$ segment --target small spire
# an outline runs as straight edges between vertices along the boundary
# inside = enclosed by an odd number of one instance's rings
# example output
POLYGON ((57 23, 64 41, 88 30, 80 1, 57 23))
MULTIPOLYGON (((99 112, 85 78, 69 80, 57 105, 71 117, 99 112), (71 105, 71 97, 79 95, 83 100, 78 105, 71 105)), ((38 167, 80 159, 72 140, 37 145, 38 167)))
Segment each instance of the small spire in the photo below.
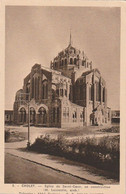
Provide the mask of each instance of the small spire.
POLYGON ((69 45, 72 45, 72 39, 71 32, 71 28, 70 31, 70 40, 69 45))

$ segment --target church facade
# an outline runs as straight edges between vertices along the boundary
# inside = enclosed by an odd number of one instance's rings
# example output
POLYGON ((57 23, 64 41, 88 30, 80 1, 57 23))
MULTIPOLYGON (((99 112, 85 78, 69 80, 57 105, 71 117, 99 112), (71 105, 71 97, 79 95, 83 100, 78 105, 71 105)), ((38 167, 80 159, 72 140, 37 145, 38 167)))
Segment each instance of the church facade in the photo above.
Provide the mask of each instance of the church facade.
POLYGON ((100 125, 109 124, 111 121, 111 110, 107 106, 107 92, 105 80, 102 77, 98 69, 93 69, 92 64, 87 58, 84 52, 81 51, 72 46, 71 37, 70 38, 70 42, 67 48, 60 52, 58 54, 53 60, 50 64, 50 68, 47 68, 39 64, 35 64, 32 68, 30 73, 24 78, 23 88, 17 91, 15 98, 14 107, 14 122, 17 124, 23 125, 28 123, 28 106, 30 111, 30 123, 37 126, 58 127, 76 127, 94 125, 100 125))

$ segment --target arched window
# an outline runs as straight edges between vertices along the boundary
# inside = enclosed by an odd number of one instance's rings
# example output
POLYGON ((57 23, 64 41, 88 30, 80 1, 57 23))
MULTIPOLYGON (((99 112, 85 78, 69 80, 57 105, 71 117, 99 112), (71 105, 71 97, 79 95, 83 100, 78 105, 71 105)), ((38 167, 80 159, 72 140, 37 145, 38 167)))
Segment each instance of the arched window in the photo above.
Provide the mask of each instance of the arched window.
POLYGON ((47 82, 45 86, 46 88, 46 94, 45 99, 49 98, 48 97, 48 86, 47 82))
POLYGON ((37 77, 35 79, 35 100, 38 100, 39 98, 39 79, 41 78, 37 77))
POLYGON ((60 96, 64 97, 63 96, 63 89, 60 89, 60 96))
POLYGON ((82 111, 80 114, 80 122, 83 122, 84 114, 82 111))
POLYGON ((34 125, 35 121, 35 115, 36 113, 34 108, 32 106, 30 109, 30 123, 33 123, 34 125))
POLYGON ((37 99, 37 78, 35 78, 35 99, 37 99))
POLYGON ((47 98, 46 97, 46 83, 43 84, 44 88, 44 94, 43 99, 47 98))
POLYGON ((77 112, 75 112, 75 118, 77 118, 77 112))
POLYGON ((32 78, 32 98, 34 98, 34 78, 32 78))
POLYGON ((44 107, 40 107, 38 111, 40 114, 41 115, 45 115, 46 113, 46 111, 44 107))
POLYGON ((99 92, 100 94, 99 86, 99 82, 97 80, 96 85, 96 101, 99 101, 99 92))
POLYGON ((65 88, 65 95, 67 98, 67 90, 65 88))
POLYGON ((101 82, 99 80, 99 101, 101 101, 101 82))
POLYGON ((64 65, 64 61, 62 59, 62 67, 64 65))
POLYGON ((75 65, 77 61, 75 57, 74 59, 74 63, 75 65))
POLYGON ((52 100, 55 100, 55 91, 56 90, 52 89, 52 100))
POLYGON ((76 122, 77 120, 77 112, 75 111, 74 110, 73 114, 72 118, 73 116, 73 122, 76 122))
POLYGON ((70 58, 70 64, 73 64, 73 60, 74 59, 70 58))
POLYGON ((29 98, 29 95, 30 89, 28 84, 26 87, 26 100, 30 99, 29 98))
POLYGON ((25 123, 26 121, 26 112, 25 108, 22 107, 20 110, 20 122, 25 123))
POLYGON ((66 107, 64 107, 63 110, 63 117, 66 117, 66 107))
POLYGON ((92 83, 91 88, 91 99, 93 102, 94 96, 94 87, 92 83))
POLYGON ((59 107, 57 107, 57 123, 59 123, 59 119, 60 119, 59 115, 60 115, 59 107))
POLYGON ((58 98, 59 96, 59 89, 56 89, 56 94, 58 98))
POLYGON ((82 66, 86 65, 84 64, 84 60, 82 60, 82 66))
POLYGON ((86 68, 86 60, 82 60, 82 66, 85 66, 86 68))
POLYGON ((39 100, 39 91, 40 81, 40 77, 38 77, 38 87, 37 94, 39 100))
POLYGON ((66 116, 68 119, 69 115, 69 107, 66 107, 66 116))
POLYGON ((67 59, 65 59, 65 65, 67 65, 67 59))
POLYGON ((42 83, 42 99, 47 99, 48 97, 48 85, 47 80, 44 80, 42 83))
POLYGON ((44 85, 42 85, 42 99, 44 99, 44 85))
POLYGON ((105 88, 103 88, 103 102, 105 102, 105 88))
POLYGON ((39 123, 41 124, 45 124, 46 122, 47 117, 45 108, 44 107, 40 107, 38 111, 39 113, 39 123))

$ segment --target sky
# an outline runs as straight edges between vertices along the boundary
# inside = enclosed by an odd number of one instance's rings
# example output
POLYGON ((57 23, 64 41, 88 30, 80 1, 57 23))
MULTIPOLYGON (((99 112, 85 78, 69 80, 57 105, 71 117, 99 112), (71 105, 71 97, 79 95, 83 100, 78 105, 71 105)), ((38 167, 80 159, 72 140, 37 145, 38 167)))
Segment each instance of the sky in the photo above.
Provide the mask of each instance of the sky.
POLYGON ((105 79, 107 87, 107 105, 112 109, 120 109, 120 99, 120 8, 116 7, 63 7, 31 6, 6 6, 5 15, 5 110, 12 110, 16 91, 23 87, 23 80, 31 70, 32 66, 36 63, 38 63, 49 68, 50 62, 57 54, 68 46, 70 35, 70 28, 71 30, 73 46, 85 52, 89 60, 93 62, 93 67, 99 69, 103 78, 105 79))

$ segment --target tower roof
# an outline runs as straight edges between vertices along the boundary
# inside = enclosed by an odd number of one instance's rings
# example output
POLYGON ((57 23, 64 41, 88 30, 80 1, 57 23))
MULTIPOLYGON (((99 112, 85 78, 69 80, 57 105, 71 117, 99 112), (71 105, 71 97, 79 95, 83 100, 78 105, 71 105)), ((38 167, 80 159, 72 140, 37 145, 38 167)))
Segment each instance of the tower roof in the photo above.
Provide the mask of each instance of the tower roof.
POLYGON ((73 45, 72 44, 72 40, 71 29, 70 30, 70 37, 69 46, 73 45))
POLYGON ((71 61, 75 59, 77 61, 73 62, 68 62, 71 64, 77 66, 78 66, 82 63, 79 61, 85 61, 85 63, 88 63, 87 67, 92 65, 89 64, 91 63, 88 59, 84 52, 85 51, 80 51, 80 50, 73 46, 72 38, 72 34, 70 29, 70 37, 68 46, 64 49, 58 53, 58 54, 53 60, 53 62, 61 61, 60 63, 64 64, 62 62, 61 60, 66 59, 72 59, 71 61))

